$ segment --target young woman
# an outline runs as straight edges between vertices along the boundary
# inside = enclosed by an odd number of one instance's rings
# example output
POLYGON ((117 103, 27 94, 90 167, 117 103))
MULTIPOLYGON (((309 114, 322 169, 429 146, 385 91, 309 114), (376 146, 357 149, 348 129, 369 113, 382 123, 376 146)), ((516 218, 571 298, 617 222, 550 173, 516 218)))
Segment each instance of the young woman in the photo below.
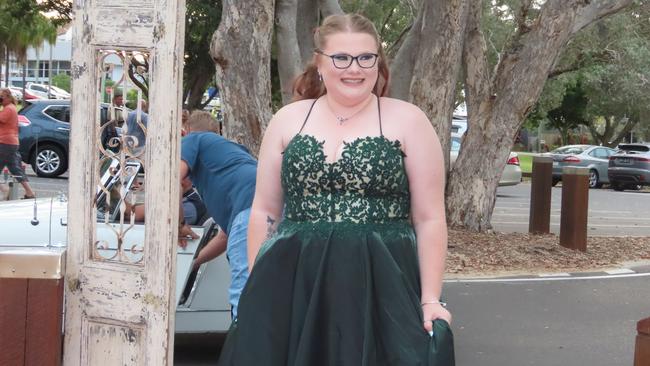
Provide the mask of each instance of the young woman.
POLYGON ((337 365, 453 365, 453 338, 449 327, 451 317, 441 300, 447 233, 444 209, 444 166, 440 144, 430 122, 421 110, 409 103, 384 97, 390 75, 376 30, 369 20, 359 15, 337 15, 326 18, 314 37, 316 49, 312 61, 293 86, 297 101, 277 111, 266 132, 261 147, 256 191, 249 226, 249 266, 252 272, 241 298, 239 317, 233 326, 222 351, 220 365, 294 365, 298 366, 337 365))

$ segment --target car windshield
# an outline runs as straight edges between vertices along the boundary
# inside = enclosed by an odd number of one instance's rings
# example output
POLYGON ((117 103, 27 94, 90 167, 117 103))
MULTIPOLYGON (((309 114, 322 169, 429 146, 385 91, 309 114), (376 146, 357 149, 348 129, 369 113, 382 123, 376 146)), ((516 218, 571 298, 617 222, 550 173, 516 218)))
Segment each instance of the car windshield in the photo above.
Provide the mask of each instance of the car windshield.
POLYGON ((556 149, 551 152, 551 153, 558 154, 580 154, 584 152, 586 148, 587 147, 577 146, 565 146, 556 149))

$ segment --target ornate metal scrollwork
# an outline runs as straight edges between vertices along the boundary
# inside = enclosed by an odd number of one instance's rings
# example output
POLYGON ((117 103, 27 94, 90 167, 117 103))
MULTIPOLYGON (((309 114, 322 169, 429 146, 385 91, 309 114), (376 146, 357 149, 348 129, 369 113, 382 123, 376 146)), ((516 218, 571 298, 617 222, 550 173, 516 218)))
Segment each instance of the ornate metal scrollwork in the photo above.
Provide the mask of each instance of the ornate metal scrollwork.
POLYGON ((97 115, 98 127, 95 134, 98 153, 96 168, 97 188, 94 204, 98 219, 97 223, 96 238, 92 247, 92 260, 125 263, 142 265, 144 254, 144 231, 140 221, 144 217, 137 217, 136 205, 143 196, 141 189, 141 180, 144 174, 145 152, 148 117, 146 110, 146 96, 148 92, 148 53, 139 51, 98 50, 99 105, 97 115), (112 83, 112 77, 121 72, 121 76, 116 83, 112 83))

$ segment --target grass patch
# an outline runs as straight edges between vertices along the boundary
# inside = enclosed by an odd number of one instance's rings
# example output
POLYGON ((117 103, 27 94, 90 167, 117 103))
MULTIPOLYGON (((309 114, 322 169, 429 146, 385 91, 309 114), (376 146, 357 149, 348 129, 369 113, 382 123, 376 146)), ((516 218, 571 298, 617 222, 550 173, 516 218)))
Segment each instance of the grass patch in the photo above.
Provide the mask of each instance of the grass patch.
POLYGON ((533 155, 519 153, 519 155, 520 167, 523 173, 531 173, 532 169, 533 155))

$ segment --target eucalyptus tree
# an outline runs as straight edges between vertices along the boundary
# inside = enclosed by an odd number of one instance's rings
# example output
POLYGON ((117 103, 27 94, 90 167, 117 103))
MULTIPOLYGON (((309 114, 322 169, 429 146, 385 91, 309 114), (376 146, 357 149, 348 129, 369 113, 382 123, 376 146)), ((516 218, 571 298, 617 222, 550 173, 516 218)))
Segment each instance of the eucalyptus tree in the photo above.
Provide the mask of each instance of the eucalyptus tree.
MULTIPOLYGON (((565 46, 585 27, 632 4, 633 0, 496 0, 412 0, 400 3, 414 9, 412 18, 399 37, 391 70, 393 96, 414 102, 429 116, 445 148, 449 149, 450 122, 454 106, 459 94, 457 81, 461 78, 468 108, 469 130, 458 159, 449 173, 447 187, 447 216, 450 224, 476 230, 489 229, 498 183, 516 134, 542 92, 546 80, 556 69, 556 62, 565 46), (495 33, 504 39, 496 48, 493 35, 486 33, 486 13, 510 25, 495 33)), ((271 40, 274 20, 278 27, 277 41, 280 79, 286 102, 291 78, 312 55, 311 32, 322 16, 341 11, 349 5, 347 1, 324 0, 230 1, 223 0, 222 22, 213 39, 211 54, 216 65, 224 103, 226 133, 256 151, 271 114, 270 68, 271 40)), ((390 1, 358 1, 361 10, 371 3, 384 4, 390 1)))

